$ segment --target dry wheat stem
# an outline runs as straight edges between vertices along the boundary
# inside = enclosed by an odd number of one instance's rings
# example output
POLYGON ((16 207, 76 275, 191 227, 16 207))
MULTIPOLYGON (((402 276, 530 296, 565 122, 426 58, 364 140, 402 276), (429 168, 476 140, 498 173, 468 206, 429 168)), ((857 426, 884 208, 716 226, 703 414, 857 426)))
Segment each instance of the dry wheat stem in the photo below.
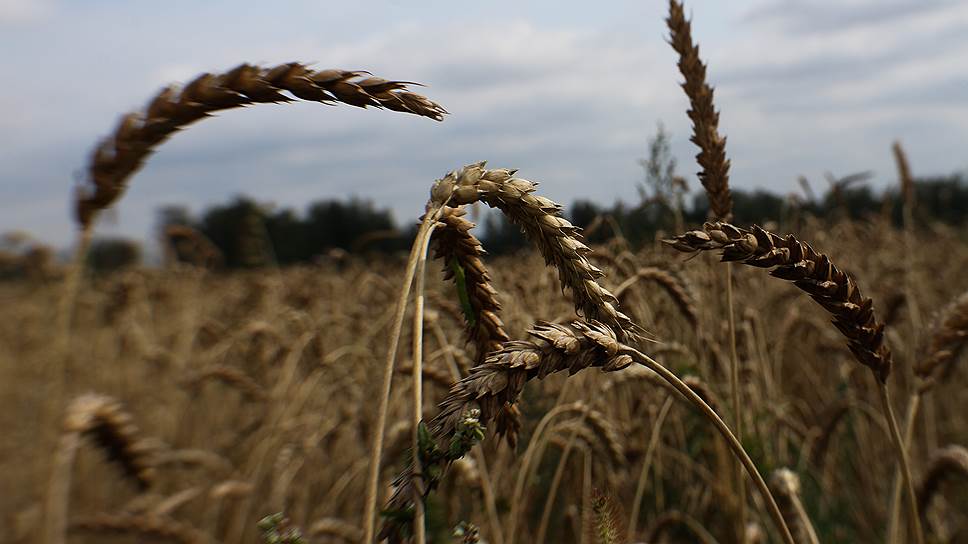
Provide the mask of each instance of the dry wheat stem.
MULTIPOLYGON (((768 488, 752 462, 728 427, 708 405, 675 375, 644 354, 618 341, 616 333, 602 323, 576 321, 569 326, 540 322, 529 331, 538 341, 512 341, 507 343, 456 385, 440 405, 440 412, 428 425, 432 434, 444 448, 469 408, 480 409, 480 421, 486 423, 504 403, 515 401, 527 381, 565 370, 572 374, 589 367, 598 367, 605 371, 621 370, 634 362, 647 366, 672 385, 707 417, 728 442, 734 454, 740 458, 767 504, 768 510, 786 544, 794 544, 768 488)), ((411 467, 396 479, 395 490, 387 508, 391 511, 405 511, 414 492, 411 467)), ((379 536, 398 542, 402 528, 400 520, 387 520, 379 536)))
MULTIPOLYGON (((422 398, 423 340, 424 302, 426 259, 433 231, 436 226, 436 222, 431 222, 427 234, 419 240, 420 245, 416 275, 412 341, 413 371, 413 402, 411 443, 412 451, 415 457, 420 450, 419 427, 423 417, 423 403, 422 398)), ((414 525, 415 529, 414 536, 417 544, 426 544, 426 537, 425 516, 422 489, 423 485, 421 479, 423 475, 418 472, 414 498, 415 510, 414 525)), ((435 215, 439 217, 443 211, 442 207, 435 215)))
MULTIPOLYGON (((567 439, 555 470, 547 495, 540 520, 538 530, 535 537, 535 542, 546 542, 545 537, 555 499, 563 477, 570 454, 579 434, 581 425, 576 425, 570 432, 567 439)), ((587 412, 582 412, 579 416, 578 422, 583 422, 587 412)), ((585 457, 590 459, 590 447, 586 447, 585 457)), ((513 532, 510 536, 510 542, 514 544, 516 535, 513 532)))
POLYGON ((701 412, 716 428, 727 443, 735 456, 740 459, 749 476, 753 480, 782 539, 787 544, 795 544, 775 501, 768 487, 762 477, 736 437, 720 417, 693 390, 670 371, 643 353, 629 346, 624 346, 619 352, 631 355, 636 363, 643 364, 658 374, 669 383, 701 412))
POLYGON ((443 201, 428 210, 420 226, 408 261, 404 278, 394 312, 394 318, 384 370, 376 424, 373 432, 366 492, 363 523, 364 541, 368 543, 374 541, 376 507, 379 484, 380 462, 383 444, 383 436, 385 429, 394 365, 408 299, 415 274, 421 248, 432 232, 432 228, 442 209, 443 201))
POLYGON ((663 403, 653 425, 652 432, 647 447, 646 452, 636 485, 636 489, 632 504, 628 526, 627 541, 630 542, 634 541, 636 532, 641 505, 647 481, 647 477, 652 463, 652 459, 658 445, 665 419, 672 405, 673 398, 670 396, 663 403))
POLYGON ((715 109, 713 98, 713 88, 706 82, 706 67, 700 59, 698 46, 693 43, 690 23, 685 17, 682 4, 674 0, 670 0, 667 24, 670 31, 670 43, 679 56, 678 67, 685 80, 682 87, 690 102, 690 108, 687 113, 693 124, 693 134, 690 140, 701 149, 695 158, 702 169, 698 175, 708 195, 711 213, 716 219, 729 220, 732 213, 732 200, 729 188, 729 173, 730 162, 725 153, 726 139, 718 132, 719 114, 715 109))
POLYGON ((157 146, 179 130, 218 111, 261 103, 280 103, 293 101, 291 97, 328 104, 342 103, 364 108, 370 106, 414 114, 441 121, 446 110, 423 96, 407 91, 408 82, 392 81, 370 76, 365 71, 325 70, 315 71, 303 64, 292 62, 273 67, 264 68, 243 64, 227 72, 219 74, 203 73, 179 90, 170 85, 155 95, 144 110, 125 114, 112 134, 100 142, 93 153, 89 169, 89 184, 79 189, 76 198, 76 217, 82 229, 88 229, 99 211, 112 205, 124 192, 128 178, 140 168, 157 146))

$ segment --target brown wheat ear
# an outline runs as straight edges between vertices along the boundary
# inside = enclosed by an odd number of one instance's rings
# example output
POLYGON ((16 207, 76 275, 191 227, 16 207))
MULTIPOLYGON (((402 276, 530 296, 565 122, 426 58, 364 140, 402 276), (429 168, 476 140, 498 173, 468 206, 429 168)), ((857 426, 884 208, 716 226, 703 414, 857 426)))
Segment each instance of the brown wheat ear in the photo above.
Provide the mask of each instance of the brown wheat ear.
POLYGON ((932 499, 939 489, 943 480, 950 475, 959 474, 964 477, 968 477, 968 449, 959 445, 950 445, 936 452, 932 457, 924 476, 918 488, 918 507, 920 514, 924 515, 932 499))
POLYGON ((702 169, 698 175, 708 196, 712 214, 716 219, 729 220, 732 214, 732 199, 729 187, 729 170, 730 164, 725 151, 726 138, 720 135, 718 130, 719 114, 714 107, 713 88, 706 82, 706 68, 699 56, 699 47, 693 42, 690 23, 685 17, 682 4, 674 0, 670 0, 667 24, 670 31, 670 43, 679 56, 678 67, 685 80, 681 85, 690 102, 690 108, 687 113, 693 124, 693 134, 690 140, 701 149, 695 158, 702 169))
POLYGON ((342 103, 363 108, 370 106, 419 115, 440 121, 446 112, 441 106, 420 95, 407 91, 408 82, 387 80, 371 76, 366 71, 327 70, 315 71, 303 64, 294 62, 266 68, 243 64, 227 72, 219 74, 203 73, 179 90, 169 86, 154 96, 144 110, 125 114, 112 134, 99 143, 93 154, 89 168, 89 185, 81 187, 76 196, 76 218, 82 228, 88 230, 97 212, 112 205, 124 192, 128 178, 140 168, 157 146, 179 130, 218 111, 260 103, 290 102, 295 98, 328 104, 342 103))
POLYGON ((891 370, 891 353, 884 343, 884 325, 878 322, 874 314, 872 300, 862 295, 854 280, 834 265, 827 256, 814 250, 809 244, 800 241, 792 235, 780 237, 755 225, 749 229, 743 229, 727 223, 705 223, 702 230, 688 232, 664 242, 681 252, 694 252, 721 250, 723 262, 737 261, 750 266, 772 269, 770 274, 778 278, 793 282, 795 286, 809 295, 833 316, 833 323, 847 339, 849 348, 859 362, 870 369, 880 383, 885 384, 891 370))
POLYGON ((441 182, 452 190, 451 203, 459 205, 480 201, 503 212, 506 217, 520 228, 539 251, 547 264, 557 269, 562 289, 570 291, 576 310, 584 319, 598 321, 615 331, 619 340, 625 342, 637 340, 642 332, 627 315, 617 309, 618 301, 599 281, 605 274, 588 260, 591 250, 581 241, 580 230, 562 217, 562 209, 560 205, 546 198, 533 194, 537 187, 536 183, 514 176, 516 170, 500 169, 485 169, 485 161, 467 166, 446 176, 441 182))
MULTIPOLYGON (((462 305, 466 334, 476 349, 476 364, 481 364, 488 354, 499 349, 502 343, 510 340, 500 316, 501 307, 489 273, 482 259, 486 253, 481 243, 471 232, 475 224, 466 219, 463 207, 453 207, 445 206, 431 240, 434 257, 443 261, 445 278, 453 281, 459 290, 458 297, 462 305)), ((496 418, 496 434, 505 438, 511 448, 515 449, 521 426, 519 410, 513 405, 507 404, 496 418)))
POLYGON ((147 445, 133 419, 123 408, 120 403, 106 396, 94 394, 78 397, 70 406, 64 425, 65 432, 89 436, 101 450, 105 452, 109 460, 118 464, 126 476, 132 479, 142 489, 146 489, 151 483, 154 477, 154 448, 147 445))
MULTIPOLYGON (((613 331, 602 323, 577 321, 568 326, 544 322, 537 323, 529 332, 536 341, 509 341, 499 350, 491 354, 484 363, 471 369, 470 374, 455 384, 448 396, 440 403, 440 413, 427 425, 431 435, 443 448, 447 448, 450 441, 457 431, 462 420, 473 409, 480 409, 479 422, 485 424, 491 420, 505 404, 514 403, 528 381, 566 370, 572 374, 589 367, 599 367, 606 371, 616 371, 628 367, 633 361, 631 356, 617 353, 621 346, 613 331)), ((394 484, 395 490, 385 510, 391 512, 405 512, 416 496, 428 494, 431 489, 422 482, 412 466, 397 477, 394 484), (423 491, 419 494, 415 493, 418 488, 423 491)), ((379 536, 394 542, 400 542, 407 522, 399 517, 387 518, 379 536)), ((447 466, 421 468, 424 473, 439 472, 447 466)))
POLYGON ((926 355, 918 361, 914 368, 915 374, 921 381, 920 388, 921 392, 925 392, 933 387, 941 376, 949 372, 959 355, 968 344, 968 292, 965 292, 942 310, 932 328, 932 333, 926 355))

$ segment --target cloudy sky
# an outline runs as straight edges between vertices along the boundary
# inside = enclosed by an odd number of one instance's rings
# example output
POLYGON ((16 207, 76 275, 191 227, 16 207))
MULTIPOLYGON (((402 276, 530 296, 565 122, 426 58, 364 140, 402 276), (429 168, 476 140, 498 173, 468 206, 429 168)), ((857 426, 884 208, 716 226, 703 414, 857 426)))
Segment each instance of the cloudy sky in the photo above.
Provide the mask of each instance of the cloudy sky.
MULTIPOLYGON (((654 0, 600 2, 548 1, 380 0, 358 3, 318 0, 282 1, 0 0, 0 50, 4 51, 4 82, 0 89, 0 232, 20 228, 47 242, 66 245, 73 237, 68 200, 96 141, 110 131, 121 113, 139 107, 165 83, 186 81, 200 72, 226 70, 243 61, 268 64, 299 60, 324 68, 366 69, 381 77, 425 82, 423 92, 452 112, 443 123, 398 113, 305 103, 258 106, 205 120, 169 141, 133 179, 130 189, 115 210, 100 222, 99 233, 149 237, 156 208, 165 204, 185 204, 195 211, 241 193, 301 210, 311 200, 355 195, 392 209, 400 223, 418 216, 432 180, 466 163, 487 159, 493 167, 518 167, 522 176, 541 182, 543 194, 566 204, 583 197, 607 204, 619 198, 633 198, 642 169, 636 164, 659 120, 669 129, 681 170, 696 184, 685 104, 663 20, 667 4, 654 0)), ((917 174, 945 174, 968 169, 968 0, 745 0, 741 1, 695 0, 687 3, 722 113, 721 130, 727 135, 734 187, 795 191, 797 175, 804 174, 821 189, 825 170, 840 174, 872 169, 880 186, 895 182, 889 144, 901 138, 917 174)))

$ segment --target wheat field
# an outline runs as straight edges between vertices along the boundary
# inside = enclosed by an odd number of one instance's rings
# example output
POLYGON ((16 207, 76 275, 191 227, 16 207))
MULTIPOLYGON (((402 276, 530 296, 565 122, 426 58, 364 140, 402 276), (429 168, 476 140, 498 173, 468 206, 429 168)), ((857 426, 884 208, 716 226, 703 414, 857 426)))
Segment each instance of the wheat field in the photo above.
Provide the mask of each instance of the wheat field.
POLYGON ((246 64, 161 91, 96 146, 85 184, 74 197, 78 236, 72 263, 0 284, 0 393, 3 542, 56 544, 106 542, 269 543, 321 542, 672 543, 968 542, 968 374, 961 360, 968 335, 968 250, 965 229, 914 220, 913 181, 901 145, 894 147, 905 206, 901 229, 888 216, 833 220, 806 216, 756 226, 734 216, 725 136, 719 130, 714 92, 681 4, 672 0, 667 23, 689 104, 700 179, 710 202, 710 219, 635 247, 619 234, 593 248, 526 172, 479 163, 462 166, 415 190, 429 195, 410 255, 330 255, 311 265, 226 272, 201 261, 91 275, 84 265, 99 214, 120 199, 142 165, 169 137, 220 110, 299 99, 445 120, 446 109, 407 86, 359 71, 312 70, 299 62, 266 68, 246 64), (521 229, 532 250, 494 258, 487 256, 467 212, 475 206, 494 208, 521 229))

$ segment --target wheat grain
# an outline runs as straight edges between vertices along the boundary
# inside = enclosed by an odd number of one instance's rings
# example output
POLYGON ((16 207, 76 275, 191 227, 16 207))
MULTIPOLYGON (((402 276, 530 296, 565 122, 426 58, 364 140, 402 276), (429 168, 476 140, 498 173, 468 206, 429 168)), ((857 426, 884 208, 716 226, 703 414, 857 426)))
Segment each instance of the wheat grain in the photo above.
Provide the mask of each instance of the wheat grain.
POLYGON ((771 480, 771 486, 774 491, 778 504, 793 535, 798 543, 807 544, 819 544, 819 540, 800 499, 800 481, 798 476, 790 470, 785 468, 781 468, 774 471, 771 480))

